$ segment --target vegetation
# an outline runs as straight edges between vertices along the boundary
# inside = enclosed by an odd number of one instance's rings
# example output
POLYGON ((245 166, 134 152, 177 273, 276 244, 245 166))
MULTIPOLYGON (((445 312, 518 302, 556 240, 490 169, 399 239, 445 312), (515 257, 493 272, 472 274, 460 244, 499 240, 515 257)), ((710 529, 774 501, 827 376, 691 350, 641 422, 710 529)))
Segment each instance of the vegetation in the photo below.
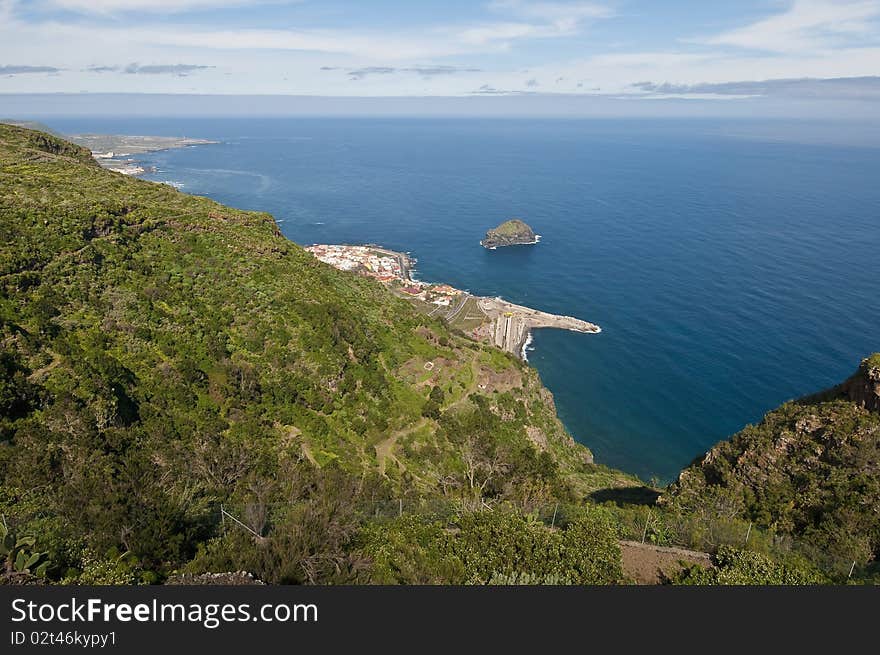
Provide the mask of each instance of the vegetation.
POLYGON ((751 522, 773 534, 776 541, 790 541, 797 550, 827 570, 842 573, 875 560, 880 552, 880 424, 880 413, 867 409, 876 403, 875 356, 864 361, 858 374, 832 392, 789 403, 768 414, 759 425, 748 427, 728 441, 716 445, 706 456, 686 469, 664 499, 668 506, 681 513, 707 512, 751 522))
POLYGON ((46 554, 33 550, 36 542, 34 537, 26 535, 19 535, 12 531, 4 524, 0 524, 0 557, 3 561, 3 568, 5 573, 33 574, 37 576, 44 576, 49 564, 46 554))
POLYGON ((275 580, 316 582, 333 579, 352 555, 345 550, 372 512, 371 503, 431 496, 473 511, 507 502, 521 511, 569 497, 592 481, 589 452, 566 435, 535 372, 503 353, 450 332, 371 281, 327 267, 282 236, 270 215, 234 210, 208 200, 100 169, 85 149, 43 133, 0 124, 0 509, 12 529, 35 536, 51 563, 45 572, 53 580, 99 579, 123 556, 123 574, 142 580, 179 568, 199 554, 199 561, 248 561, 252 534, 238 525, 236 537, 225 534, 221 505, 261 539, 257 567, 275 580), (504 381, 503 385, 483 385, 483 377, 504 381), (289 560, 289 572, 271 562, 289 560))
POLYGON ((714 560, 715 567, 710 569, 696 565, 685 567, 671 577, 669 582, 673 584, 694 585, 807 585, 828 583, 827 578, 808 565, 802 563, 796 564, 775 561, 764 555, 750 551, 724 547, 716 553, 714 560))
POLYGON ((531 228, 523 221, 519 219, 511 219, 502 223, 490 231, 490 233, 500 236, 513 236, 525 234, 532 232, 531 228))
POLYGON ((41 132, 61 138, 62 136, 44 124, 39 122, 5 118, 0 118, 0 124, 6 124, 27 129, 41 132))
POLYGON ((636 479, 600 465, 565 432, 535 371, 514 357, 456 334, 368 279, 334 270, 282 237, 270 215, 237 210, 102 169, 86 150, 47 134, 0 124, 0 504, 4 567, 0 580, 14 576, 70 584, 144 584, 160 582, 175 571, 196 580, 202 573, 245 570, 270 583, 364 583, 603 584, 624 581, 617 538, 702 549, 715 555, 714 570, 684 569, 671 580, 683 583, 792 583, 873 579, 880 534, 878 473, 880 356, 868 358, 857 376, 827 394, 784 406, 692 465, 662 497, 636 479))
POLYGON ((538 584, 611 584, 619 581, 622 576, 616 530, 610 516, 599 510, 584 511, 560 529, 550 527, 532 517, 502 511, 467 514, 448 520, 433 520, 415 516, 405 516, 391 523, 371 525, 365 531, 363 553, 374 562, 370 580, 384 584, 519 584, 523 582, 538 584))

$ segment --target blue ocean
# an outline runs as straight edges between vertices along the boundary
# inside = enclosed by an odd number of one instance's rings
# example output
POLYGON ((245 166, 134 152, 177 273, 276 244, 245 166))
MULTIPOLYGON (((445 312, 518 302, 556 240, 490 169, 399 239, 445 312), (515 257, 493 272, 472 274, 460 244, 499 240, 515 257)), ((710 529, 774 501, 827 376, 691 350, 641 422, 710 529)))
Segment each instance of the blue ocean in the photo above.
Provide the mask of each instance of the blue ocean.
POLYGON ((528 357, 555 396, 560 417, 574 437, 591 448, 599 462, 666 482, 699 454, 783 402, 839 382, 855 370, 861 358, 880 349, 880 148, 853 138, 817 138, 823 131, 813 126, 741 121, 490 120, 484 119, 92 119, 48 120, 58 131, 185 136, 219 140, 220 144, 155 153, 142 159, 159 170, 150 177, 237 207, 272 212, 287 237, 299 243, 374 243, 413 253, 419 277, 598 323, 604 330, 599 335, 537 330, 528 357), (543 237, 539 245, 486 251, 478 243, 485 230, 512 216, 526 220, 543 237))

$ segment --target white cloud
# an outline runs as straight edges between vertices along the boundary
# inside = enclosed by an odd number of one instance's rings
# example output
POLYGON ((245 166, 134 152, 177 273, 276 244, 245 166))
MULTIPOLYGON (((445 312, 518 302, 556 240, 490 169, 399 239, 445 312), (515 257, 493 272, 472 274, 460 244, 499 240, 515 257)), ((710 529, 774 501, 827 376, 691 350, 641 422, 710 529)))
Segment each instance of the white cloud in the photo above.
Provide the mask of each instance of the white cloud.
POLYGON ((525 23, 510 22, 508 23, 497 23, 467 28, 460 31, 456 36, 462 43, 477 46, 490 45, 499 42, 508 42, 512 40, 526 38, 544 38, 556 36, 563 36, 571 32, 567 30, 561 30, 551 25, 536 25, 525 23))
POLYGON ((880 15, 880 3, 876 0, 794 0, 786 11, 739 28, 694 41, 710 45, 720 45, 775 52, 802 52, 834 47, 845 47, 849 39, 869 36, 876 33, 876 20, 880 15))
POLYGON ((420 36, 396 33, 375 33, 344 30, 189 30, 144 28, 139 30, 128 30, 125 36, 138 42, 181 47, 226 50, 273 50, 317 52, 338 55, 347 55, 372 61, 389 62, 406 62, 482 52, 496 52, 505 48, 506 42, 529 36, 529 32, 512 30, 506 32, 477 35, 464 33, 449 34, 438 31, 425 33, 420 36))
POLYGON ((530 2, 526 0, 495 0, 489 4, 489 8, 495 11, 506 12, 528 19, 544 21, 562 25, 571 25, 589 19, 609 18, 613 13, 609 6, 593 2, 530 2))
MULTIPOLYGON (((880 33, 874 21, 880 17, 880 0, 839 2, 824 0, 797 0, 786 5, 778 14, 701 40, 699 47, 670 39, 650 51, 626 51, 613 44, 604 53, 583 40, 566 44, 566 49, 542 47, 538 61, 528 61, 530 49, 515 47, 535 39, 563 38, 586 32, 592 23, 614 15, 607 5, 594 2, 547 2, 519 0, 495 0, 482 21, 460 24, 438 22, 415 30, 410 27, 266 29, 182 21, 121 18, 112 25, 103 20, 66 21, 28 18, 8 12, 15 2, 0 0, 0 64, 33 67, 64 67, 59 75, 18 75, 0 80, 0 92, 47 91, 193 92, 212 93, 292 93, 312 95, 464 95, 484 87, 483 93, 532 89, 565 93, 639 94, 637 82, 650 82, 658 89, 780 78, 835 78, 877 75, 880 58, 880 33), (180 64, 206 66, 193 75, 123 75, 122 69, 133 60, 149 70, 179 71, 180 64), (383 69, 407 74, 379 74, 383 69), (588 56, 586 46, 599 54, 588 56)), ((44 0, 113 10, 150 5, 154 9, 172 0, 44 0)), ((249 0, 174 0, 177 7, 242 4, 249 0)))
POLYGON ((459 39, 467 44, 483 45, 523 38, 548 38, 568 36, 578 33, 585 21, 606 18, 613 14, 607 6, 589 2, 530 2, 523 0, 496 0, 489 4, 489 9, 516 17, 519 21, 513 21, 481 24, 463 29, 457 34, 459 39))
MULTIPOLYGON (((522 21, 490 22, 469 26, 441 25, 425 29, 421 32, 358 29, 247 29, 198 28, 171 24, 130 26, 123 30, 98 24, 49 22, 31 24, 19 21, 15 31, 29 30, 35 38, 78 40, 104 46, 129 47, 134 45, 216 50, 297 51, 351 56, 374 62, 404 62, 423 61, 461 55, 501 53, 509 50, 515 42, 526 39, 563 37, 575 34, 583 18, 607 15, 598 5, 583 3, 546 3, 528 4, 516 1, 504 4, 522 21)), ((129 7, 148 5, 147 0, 52 0, 52 2, 112 9, 118 5, 129 7)), ((179 5, 242 4, 245 0, 186 0, 179 5)), ((158 4, 172 4, 171 0, 158 0, 158 4)))
POLYGON ((803 78, 837 78, 871 76, 878 75, 877 64, 880 59, 880 47, 867 47, 827 52, 809 56, 769 54, 757 56, 732 56, 717 52, 713 53, 643 52, 598 55, 572 64, 565 68, 556 67, 538 71, 539 79, 548 79, 551 74, 565 75, 566 79, 590 80, 591 85, 601 87, 603 92, 630 92, 629 86, 634 83, 648 81, 659 84, 663 83, 693 85, 708 83, 730 83, 745 80, 761 80, 803 78))
POLYGON ((173 13, 184 13, 188 11, 276 3, 284 0, 46 0, 43 4, 53 7, 88 14, 115 14, 129 12, 173 13))

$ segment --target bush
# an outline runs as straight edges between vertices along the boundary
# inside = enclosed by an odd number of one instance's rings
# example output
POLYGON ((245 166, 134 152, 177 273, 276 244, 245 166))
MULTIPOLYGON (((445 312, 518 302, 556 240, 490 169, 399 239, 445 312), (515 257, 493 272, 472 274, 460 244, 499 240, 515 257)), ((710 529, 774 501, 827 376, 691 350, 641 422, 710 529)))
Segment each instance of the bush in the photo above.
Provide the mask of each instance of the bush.
POLYGON ((362 553, 372 561, 371 582, 386 584, 550 584, 552 580, 560 584, 612 584, 621 578, 620 555, 614 526, 607 515, 600 511, 586 511, 563 529, 551 528, 530 517, 503 510, 467 513, 450 522, 407 516, 388 523, 369 525, 362 534, 362 553))
POLYGON ((821 573, 803 563, 777 562, 766 556, 752 551, 737 549, 725 546, 719 549, 714 558, 715 569, 707 569, 696 565, 684 568, 672 576, 669 581, 673 584, 692 585, 800 585, 823 584, 829 582, 821 573))
POLYGON ((129 552, 119 555, 111 552, 106 557, 100 557, 90 550, 85 550, 82 556, 82 571, 77 574, 72 571, 62 582, 66 584, 110 586, 130 585, 139 584, 142 572, 135 559, 129 552))

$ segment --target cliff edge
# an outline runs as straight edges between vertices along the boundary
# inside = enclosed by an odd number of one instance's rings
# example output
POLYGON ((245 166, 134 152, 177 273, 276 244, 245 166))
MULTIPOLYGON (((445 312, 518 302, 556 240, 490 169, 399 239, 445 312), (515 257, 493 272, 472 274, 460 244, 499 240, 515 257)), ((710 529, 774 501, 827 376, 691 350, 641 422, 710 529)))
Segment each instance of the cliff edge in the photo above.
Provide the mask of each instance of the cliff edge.
POLYGON ((747 427, 729 440, 719 443, 685 469, 660 501, 681 509, 698 507, 753 521, 757 527, 771 529, 778 535, 796 539, 817 556, 829 560, 829 565, 846 568, 852 561, 865 562, 880 556, 880 353, 864 359, 855 374, 830 390, 787 403, 768 413, 760 424, 747 427))

